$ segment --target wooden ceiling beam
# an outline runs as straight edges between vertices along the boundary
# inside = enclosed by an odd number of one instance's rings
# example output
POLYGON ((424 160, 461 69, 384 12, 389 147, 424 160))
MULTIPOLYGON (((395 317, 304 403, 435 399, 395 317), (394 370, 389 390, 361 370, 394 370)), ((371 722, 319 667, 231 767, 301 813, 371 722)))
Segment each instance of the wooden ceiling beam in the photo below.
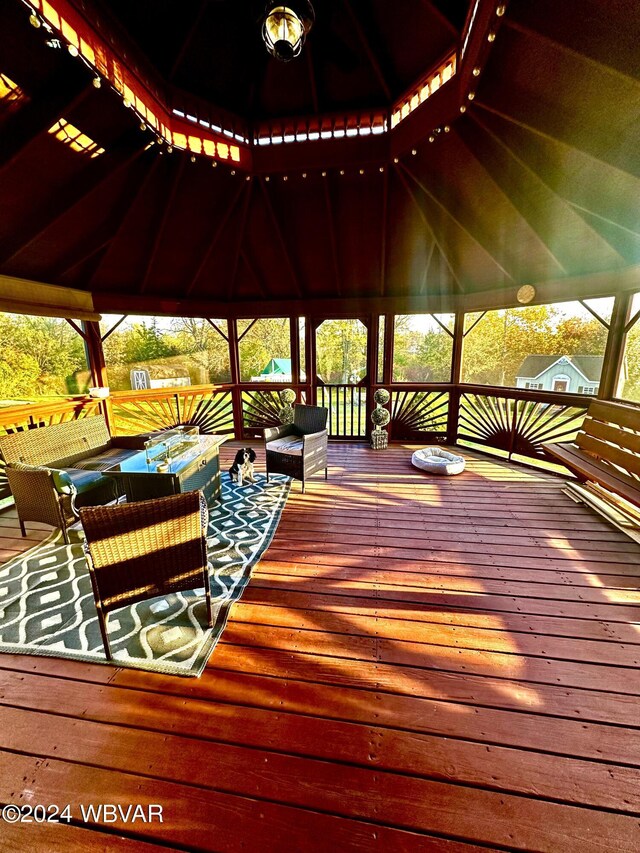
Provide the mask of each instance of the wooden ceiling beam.
POLYGON ((276 233, 281 249, 286 261, 296 293, 301 299, 303 295, 302 290, 300 285, 298 276, 295 269, 281 228, 270 200, 268 192, 263 179, 258 178, 261 187, 268 215, 276 233))
POLYGON ((185 54, 191 43, 195 34, 200 26, 202 18, 207 7, 207 0, 201 0, 198 10, 193 18, 193 22, 181 44, 168 75, 168 81, 172 82, 178 70, 184 59, 185 54))
POLYGON ((119 220, 109 242, 109 245, 106 251, 102 256, 99 264, 94 271, 88 283, 89 290, 97 277, 108 256, 113 250, 121 234, 125 233, 129 226, 129 218, 137 203, 155 174, 159 164, 163 159, 158 155, 153 161, 150 167, 141 182, 135 187, 133 192, 127 198, 127 203, 126 208, 119 220))
POLYGON ((236 247, 231 275, 225 288, 226 292, 227 301, 231 301, 235 294, 235 288, 240 258, 242 253, 247 221, 253 190, 253 180, 247 182, 240 221, 240 226, 238 230, 236 247))
MULTIPOLYGON (((622 263, 626 262, 625 258, 597 231, 580 214, 564 197, 559 194, 535 171, 500 137, 495 134, 478 115, 474 113, 471 118, 489 137, 495 145, 503 149, 511 160, 531 177, 550 195, 563 207, 568 214, 579 218, 584 227, 592 234, 594 238, 607 246, 610 250, 622 263)), ((551 250, 542 234, 538 231, 538 235, 547 246, 549 252, 556 257, 556 261, 560 263, 555 254, 551 250)), ((495 174, 494 179, 499 179, 495 174)))
MULTIPOLYGON (((52 280, 57 281, 67 277, 73 271, 103 250, 110 244, 131 207, 139 191, 139 185, 134 181, 129 181, 126 186, 124 192, 117 200, 105 223, 87 239, 83 240, 81 252, 79 257, 77 247, 68 252, 63 260, 57 264, 51 273, 52 280)), ((153 157, 148 164, 147 173, 153 169, 158 157, 153 157)))
POLYGON ((515 281, 515 276, 510 272, 504 266, 495 256, 492 249, 486 244, 486 240, 480 237, 472 230, 472 226, 468 223, 463 222, 459 215, 454 215, 444 203, 402 162, 400 166, 426 196, 428 196, 439 209, 482 250, 492 262, 502 273, 506 278, 513 282, 515 281))
POLYGON ((439 21, 442 24, 450 31, 452 35, 459 39, 460 33, 455 26, 437 6, 432 0, 421 0, 423 6, 429 10, 439 21))
POLYGON ((89 162, 76 179, 57 192, 54 198, 41 208, 32 211, 28 223, 14 239, 6 239, 0 247, 0 264, 5 265, 34 244, 49 229, 56 225, 69 213, 105 184, 112 181, 119 172, 128 167, 144 151, 140 131, 134 132, 129 131, 118 140, 112 149, 96 159, 89 162))
POLYGON ((0 137, 0 171, 6 169, 35 138, 44 133, 61 117, 67 118, 80 103, 86 98, 90 91, 95 91, 84 75, 80 76, 64 72, 54 76, 23 106, 16 112, 8 117, 3 125, 0 137))
POLYGON ((341 296, 343 291, 342 284, 342 278, 339 261, 337 242, 334 219, 330 192, 328 184, 330 179, 327 176, 322 183, 324 200, 328 226, 336 286, 337 295, 341 296))
MULTIPOLYGON (((160 316, 215 317, 225 318, 246 317, 314 316, 350 317, 374 313, 450 313, 460 311, 472 312, 517 307, 517 285, 474 293, 410 295, 381 297, 363 297, 262 300, 227 303, 219 300, 182 300, 152 296, 140 296, 109 292, 92 292, 95 311, 102 313, 153 314, 160 316)), ((640 264, 616 271, 531 282, 536 288, 536 296, 531 304, 548 304, 570 300, 605 297, 620 292, 637 292, 640 280, 640 264)))
POLYGON ((212 236, 194 273, 185 290, 185 296, 190 296, 209 262, 221 236, 241 196, 244 189, 244 184, 239 183, 233 196, 230 202, 221 218, 215 222, 215 228, 212 236))
POLYGON ((386 295, 387 280, 386 276, 387 258, 388 220, 389 177, 389 170, 385 168, 383 178, 382 208, 381 231, 381 238, 380 242, 381 248, 380 275, 378 292, 382 296, 386 295))
POLYGON ((163 240, 168 220, 171 214, 176 195, 179 189, 187 157, 181 156, 178 163, 175 168, 175 173, 171 182, 160 218, 155 231, 155 235, 150 253, 148 257, 145 269, 140 286, 140 294, 145 293, 149 284, 152 269, 157 256, 158 250, 163 240))
POLYGON ((269 294, 261 277, 257 272, 255 266, 245 249, 241 249, 240 257, 249 271, 253 279, 257 286, 261 296, 266 299, 269 298, 269 294))
POLYGON ((360 23, 358 16, 354 13, 349 0, 343 0, 343 4, 348 14, 355 32, 363 48, 368 61, 371 66, 382 89, 387 101, 391 102, 393 98, 392 92, 383 73, 379 62, 360 23))
MULTIPOLYGON (((437 237, 421 204, 401 171, 395 166, 395 172, 410 198, 414 204, 433 242, 440 252, 449 271, 456 288, 459 293, 464 293, 464 288, 440 241, 437 237)), ((431 254, 429 261, 431 261, 431 254)))

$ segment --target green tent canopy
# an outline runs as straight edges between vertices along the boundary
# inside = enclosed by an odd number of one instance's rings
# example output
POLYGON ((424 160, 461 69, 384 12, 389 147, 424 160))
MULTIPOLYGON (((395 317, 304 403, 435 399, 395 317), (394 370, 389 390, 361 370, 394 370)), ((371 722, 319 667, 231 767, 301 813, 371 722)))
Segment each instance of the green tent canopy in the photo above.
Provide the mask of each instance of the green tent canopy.
POLYGON ((273 375, 275 374, 280 375, 284 374, 287 375, 291 375, 292 371, 292 364, 291 359, 272 358, 260 374, 263 375, 273 375))

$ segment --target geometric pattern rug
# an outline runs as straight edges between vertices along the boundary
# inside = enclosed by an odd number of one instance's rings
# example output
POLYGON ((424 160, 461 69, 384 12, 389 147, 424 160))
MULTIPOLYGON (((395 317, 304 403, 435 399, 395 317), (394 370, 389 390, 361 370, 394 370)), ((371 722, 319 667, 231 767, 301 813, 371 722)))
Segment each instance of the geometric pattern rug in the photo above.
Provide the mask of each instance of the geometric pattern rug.
POLYGON ((107 621, 113 662, 106 658, 99 628, 89 573, 82 546, 82 530, 74 528, 69 529, 70 545, 65 545, 60 531, 11 562, 0 566, 0 652, 42 655, 115 665, 184 676, 200 675, 225 626, 232 603, 240 598, 250 578, 251 571, 272 540, 290 489, 291 479, 273 474, 268 484, 265 475, 256 474, 256 484, 238 486, 223 475, 222 502, 212 501, 209 507, 208 548, 214 627, 207 627, 204 588, 177 593, 124 607, 109 614, 107 621))

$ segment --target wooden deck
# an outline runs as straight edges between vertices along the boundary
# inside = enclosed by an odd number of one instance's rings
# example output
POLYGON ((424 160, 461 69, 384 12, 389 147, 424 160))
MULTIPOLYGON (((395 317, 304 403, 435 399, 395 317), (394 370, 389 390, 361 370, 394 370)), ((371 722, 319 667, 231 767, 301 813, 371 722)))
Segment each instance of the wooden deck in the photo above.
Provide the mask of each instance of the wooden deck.
MULTIPOLYGON (((200 680, 43 658, 0 655, 0 801, 71 805, 75 825, 0 825, 0 849, 39 851, 149 851, 157 849, 236 851, 469 851, 488 848, 554 851, 640 850, 640 546, 561 493, 561 479, 468 453, 468 471, 458 478, 435 480, 411 468, 407 447, 374 452, 362 445, 332 445, 329 482, 316 477, 303 496, 295 483, 276 536, 200 680), (80 804, 163 804, 164 823, 80 823, 80 804)), ((4 555, 22 545, 9 513, 2 522, 4 555)))

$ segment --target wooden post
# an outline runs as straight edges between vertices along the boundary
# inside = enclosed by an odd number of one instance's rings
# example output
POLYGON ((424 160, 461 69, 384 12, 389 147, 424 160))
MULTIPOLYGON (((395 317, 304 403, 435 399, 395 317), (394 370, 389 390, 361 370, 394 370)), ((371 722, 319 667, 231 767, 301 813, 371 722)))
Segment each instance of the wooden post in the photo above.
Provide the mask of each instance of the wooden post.
MULTIPOLYGON (((98 387, 104 387, 108 386, 107 372, 99 322, 95 321, 82 321, 82 328, 85 335, 86 349, 88 356, 90 372, 93 384, 98 387)), ((100 401, 100 410, 104 417, 110 434, 114 434, 114 422, 110 398, 100 401)))
POLYGON ((316 361, 316 331, 319 321, 314 318, 307 317, 306 336, 305 342, 306 350, 306 355, 307 377, 309 384, 310 397, 309 402, 312 406, 317 404, 317 384, 316 361))
POLYGON ((300 357, 299 334, 299 320, 297 316, 292 316, 290 319, 290 347, 292 370, 292 383, 297 387, 300 383, 300 357))
POLYGON ((237 439, 242 439, 244 434, 243 427, 242 394, 240 387, 240 369, 238 339, 237 319, 231 317, 228 321, 228 334, 231 380, 233 386, 232 391, 232 399, 234 430, 234 437, 237 439))
POLYGON ((453 339, 451 371, 451 386, 449 394, 449 401, 447 423, 447 444, 455 444, 457 440, 460 403, 461 387, 460 389, 464 338, 464 325, 465 317, 464 312, 458 311, 455 316, 453 339))
POLYGON ((615 298, 607 342, 604 355, 603 368, 597 397, 606 400, 613 399, 616 395, 623 363, 626 337, 625 328, 629 322, 634 294, 630 291, 624 291, 617 294, 615 298))
POLYGON ((391 386, 393 379, 394 336, 394 314, 385 314, 384 344, 383 365, 383 384, 386 386, 391 386))
POLYGON ((371 414, 375 406, 373 398, 374 393, 377 382, 378 369, 377 360, 379 337, 379 318, 378 314, 374 313, 367 318, 368 332, 367 375, 366 420, 366 429, 365 431, 368 438, 373 426, 371 422, 371 414))

